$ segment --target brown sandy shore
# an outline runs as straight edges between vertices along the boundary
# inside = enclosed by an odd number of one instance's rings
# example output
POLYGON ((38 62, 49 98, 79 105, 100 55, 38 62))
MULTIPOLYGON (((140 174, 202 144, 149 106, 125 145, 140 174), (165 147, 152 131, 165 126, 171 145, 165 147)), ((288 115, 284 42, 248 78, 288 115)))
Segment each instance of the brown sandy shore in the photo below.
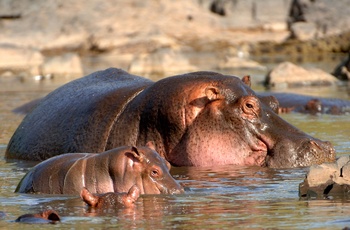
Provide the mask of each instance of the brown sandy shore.
POLYGON ((304 57, 309 53, 340 52, 347 52, 349 48, 350 11, 349 6, 350 0, 340 0, 333 2, 322 0, 313 1, 247 0, 230 1, 226 0, 198 0, 164 1, 123 0, 115 1, 80 0, 72 2, 59 2, 52 0, 35 0, 31 1, 0 1, 0 76, 14 76, 18 75, 29 76, 54 74, 59 75, 84 75, 81 61, 84 56, 114 56, 112 66, 119 67, 136 74, 144 74, 183 71, 190 71, 202 69, 249 68, 265 68, 260 63, 253 61, 252 57, 267 55, 275 56, 283 54, 288 57, 299 55, 304 57))

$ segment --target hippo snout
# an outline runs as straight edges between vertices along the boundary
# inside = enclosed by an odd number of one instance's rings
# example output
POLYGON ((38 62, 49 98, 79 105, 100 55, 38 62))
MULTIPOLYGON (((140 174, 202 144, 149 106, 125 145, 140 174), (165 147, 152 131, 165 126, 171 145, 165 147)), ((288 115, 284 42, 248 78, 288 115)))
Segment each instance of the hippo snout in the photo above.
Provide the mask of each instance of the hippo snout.
POLYGON ((277 143, 275 147, 275 151, 269 153, 266 159, 266 166, 274 168, 280 168, 303 167, 317 164, 321 164, 325 162, 334 162, 336 155, 335 150, 333 146, 330 142, 326 141, 322 141, 318 139, 312 138, 308 137, 297 140, 284 140, 277 143))
POLYGON ((326 162, 331 162, 335 161, 336 154, 333 146, 330 142, 326 141, 322 141, 317 139, 311 139, 304 142, 297 151, 300 160, 299 165, 302 166, 307 166, 315 164, 320 164, 326 162))
POLYGON ((179 186, 182 188, 174 188, 169 190, 169 194, 173 195, 176 194, 183 194, 184 192, 184 191, 183 187, 179 186))
POLYGON ((314 152, 320 151, 321 152, 325 152, 331 154, 333 159, 335 156, 335 150, 332 144, 328 141, 310 140, 310 145, 311 145, 314 152))
POLYGON ((157 186, 160 192, 160 193, 165 194, 172 194, 170 195, 178 194, 182 194, 184 193, 184 189, 179 183, 175 181, 175 184, 173 186, 169 186, 169 187, 158 184, 157 186))

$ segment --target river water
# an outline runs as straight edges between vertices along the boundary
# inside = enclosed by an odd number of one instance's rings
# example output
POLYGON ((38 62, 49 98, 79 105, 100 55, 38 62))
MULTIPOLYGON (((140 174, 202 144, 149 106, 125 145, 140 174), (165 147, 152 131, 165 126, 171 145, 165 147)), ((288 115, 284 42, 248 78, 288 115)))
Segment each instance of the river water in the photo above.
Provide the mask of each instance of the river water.
MULTIPOLYGON (((1 79, 0 93, 0 211, 7 214, 0 218, 0 229, 44 228, 99 229, 113 228, 130 229, 166 229, 170 228, 185 229, 237 229, 241 228, 258 229, 341 229, 350 225, 350 197, 332 197, 328 199, 314 200, 300 200, 298 196, 298 186, 305 176, 308 168, 282 169, 269 169, 257 167, 244 167, 230 166, 205 168, 181 167, 172 169, 172 174, 186 189, 186 193, 181 195, 144 195, 139 198, 134 209, 107 210, 100 212, 88 209, 78 196, 71 196, 15 194, 14 191, 18 183, 29 168, 36 163, 19 161, 7 162, 4 157, 6 145, 19 123, 23 119, 23 115, 12 114, 11 110, 31 100, 41 97, 71 79, 55 79, 39 81, 17 78, 19 79, 1 79), (60 215, 63 221, 54 225, 26 225, 12 222, 21 214, 39 212, 45 209, 55 209, 60 215)), ((331 115, 325 115, 315 116, 291 113, 282 115, 284 119, 306 132, 321 139, 331 141, 336 148, 338 156, 350 153, 350 115, 337 116, 331 115)), ((293 89, 293 92, 350 99, 348 86, 343 86, 312 89, 293 89)), ((252 86, 259 90, 264 90, 260 85, 252 86)), ((242 76, 241 74, 231 70, 231 74, 242 76)), ((262 78, 263 73, 254 73, 258 77, 262 78)))

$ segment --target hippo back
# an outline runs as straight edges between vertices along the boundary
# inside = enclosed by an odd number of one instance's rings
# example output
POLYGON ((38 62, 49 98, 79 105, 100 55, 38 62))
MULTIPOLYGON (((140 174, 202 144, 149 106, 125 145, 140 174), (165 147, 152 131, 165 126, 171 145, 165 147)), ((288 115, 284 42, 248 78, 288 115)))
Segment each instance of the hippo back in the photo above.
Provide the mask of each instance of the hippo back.
POLYGON ((93 156, 96 154, 80 153, 74 153, 70 154, 65 154, 51 158, 45 161, 40 163, 33 168, 22 178, 15 191, 21 193, 35 193, 58 194, 64 194, 62 193, 71 194, 76 190, 77 191, 76 187, 80 188, 83 187, 82 181, 75 181, 74 186, 70 186, 67 182, 69 183, 71 178, 70 174, 78 174, 83 175, 84 171, 81 163, 76 163, 80 161, 84 161, 88 158, 93 156), (74 166, 75 168, 72 173, 71 170, 74 166))
POLYGON ((126 104, 145 88, 153 83, 152 81, 138 76, 132 75, 120 69, 111 68, 106 70, 96 72, 84 77, 71 82, 57 89, 45 97, 32 112, 27 115, 19 126, 9 142, 6 152, 6 158, 13 158, 35 160, 43 160, 59 154, 71 152, 104 152, 106 143, 110 130, 118 116, 123 110, 126 104))

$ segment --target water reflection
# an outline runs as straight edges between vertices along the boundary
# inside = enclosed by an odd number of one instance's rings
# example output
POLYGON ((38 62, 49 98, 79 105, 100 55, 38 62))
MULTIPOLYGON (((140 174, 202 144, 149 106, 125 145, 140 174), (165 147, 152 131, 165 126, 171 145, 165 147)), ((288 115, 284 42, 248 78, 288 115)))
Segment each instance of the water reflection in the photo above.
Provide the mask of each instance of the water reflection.
MULTIPOLYGON (((319 200, 303 201, 298 198, 298 185, 304 177, 307 169, 303 168, 291 169, 268 169, 256 167, 243 167, 229 166, 204 168, 186 167, 173 168, 171 172, 180 183, 186 186, 186 193, 181 195, 143 195, 136 203, 136 209, 118 209, 98 210, 89 208, 78 196, 17 194, 13 193, 18 182, 28 169, 29 165, 24 164, 8 163, 3 159, 4 150, 2 147, 0 155, 1 175, 0 210, 8 214, 0 223, 0 227, 21 215, 25 213, 35 213, 47 209, 55 209, 62 218, 62 222, 57 224, 56 227, 69 227, 80 228, 94 227, 103 228, 108 227, 131 228, 205 228, 210 227, 215 229, 242 228, 309 228, 322 222, 321 228, 333 225, 343 226, 347 224, 339 221, 344 219, 343 212, 348 212, 350 203, 346 200, 319 200)), ((19 229, 20 225, 15 224, 19 229)))

